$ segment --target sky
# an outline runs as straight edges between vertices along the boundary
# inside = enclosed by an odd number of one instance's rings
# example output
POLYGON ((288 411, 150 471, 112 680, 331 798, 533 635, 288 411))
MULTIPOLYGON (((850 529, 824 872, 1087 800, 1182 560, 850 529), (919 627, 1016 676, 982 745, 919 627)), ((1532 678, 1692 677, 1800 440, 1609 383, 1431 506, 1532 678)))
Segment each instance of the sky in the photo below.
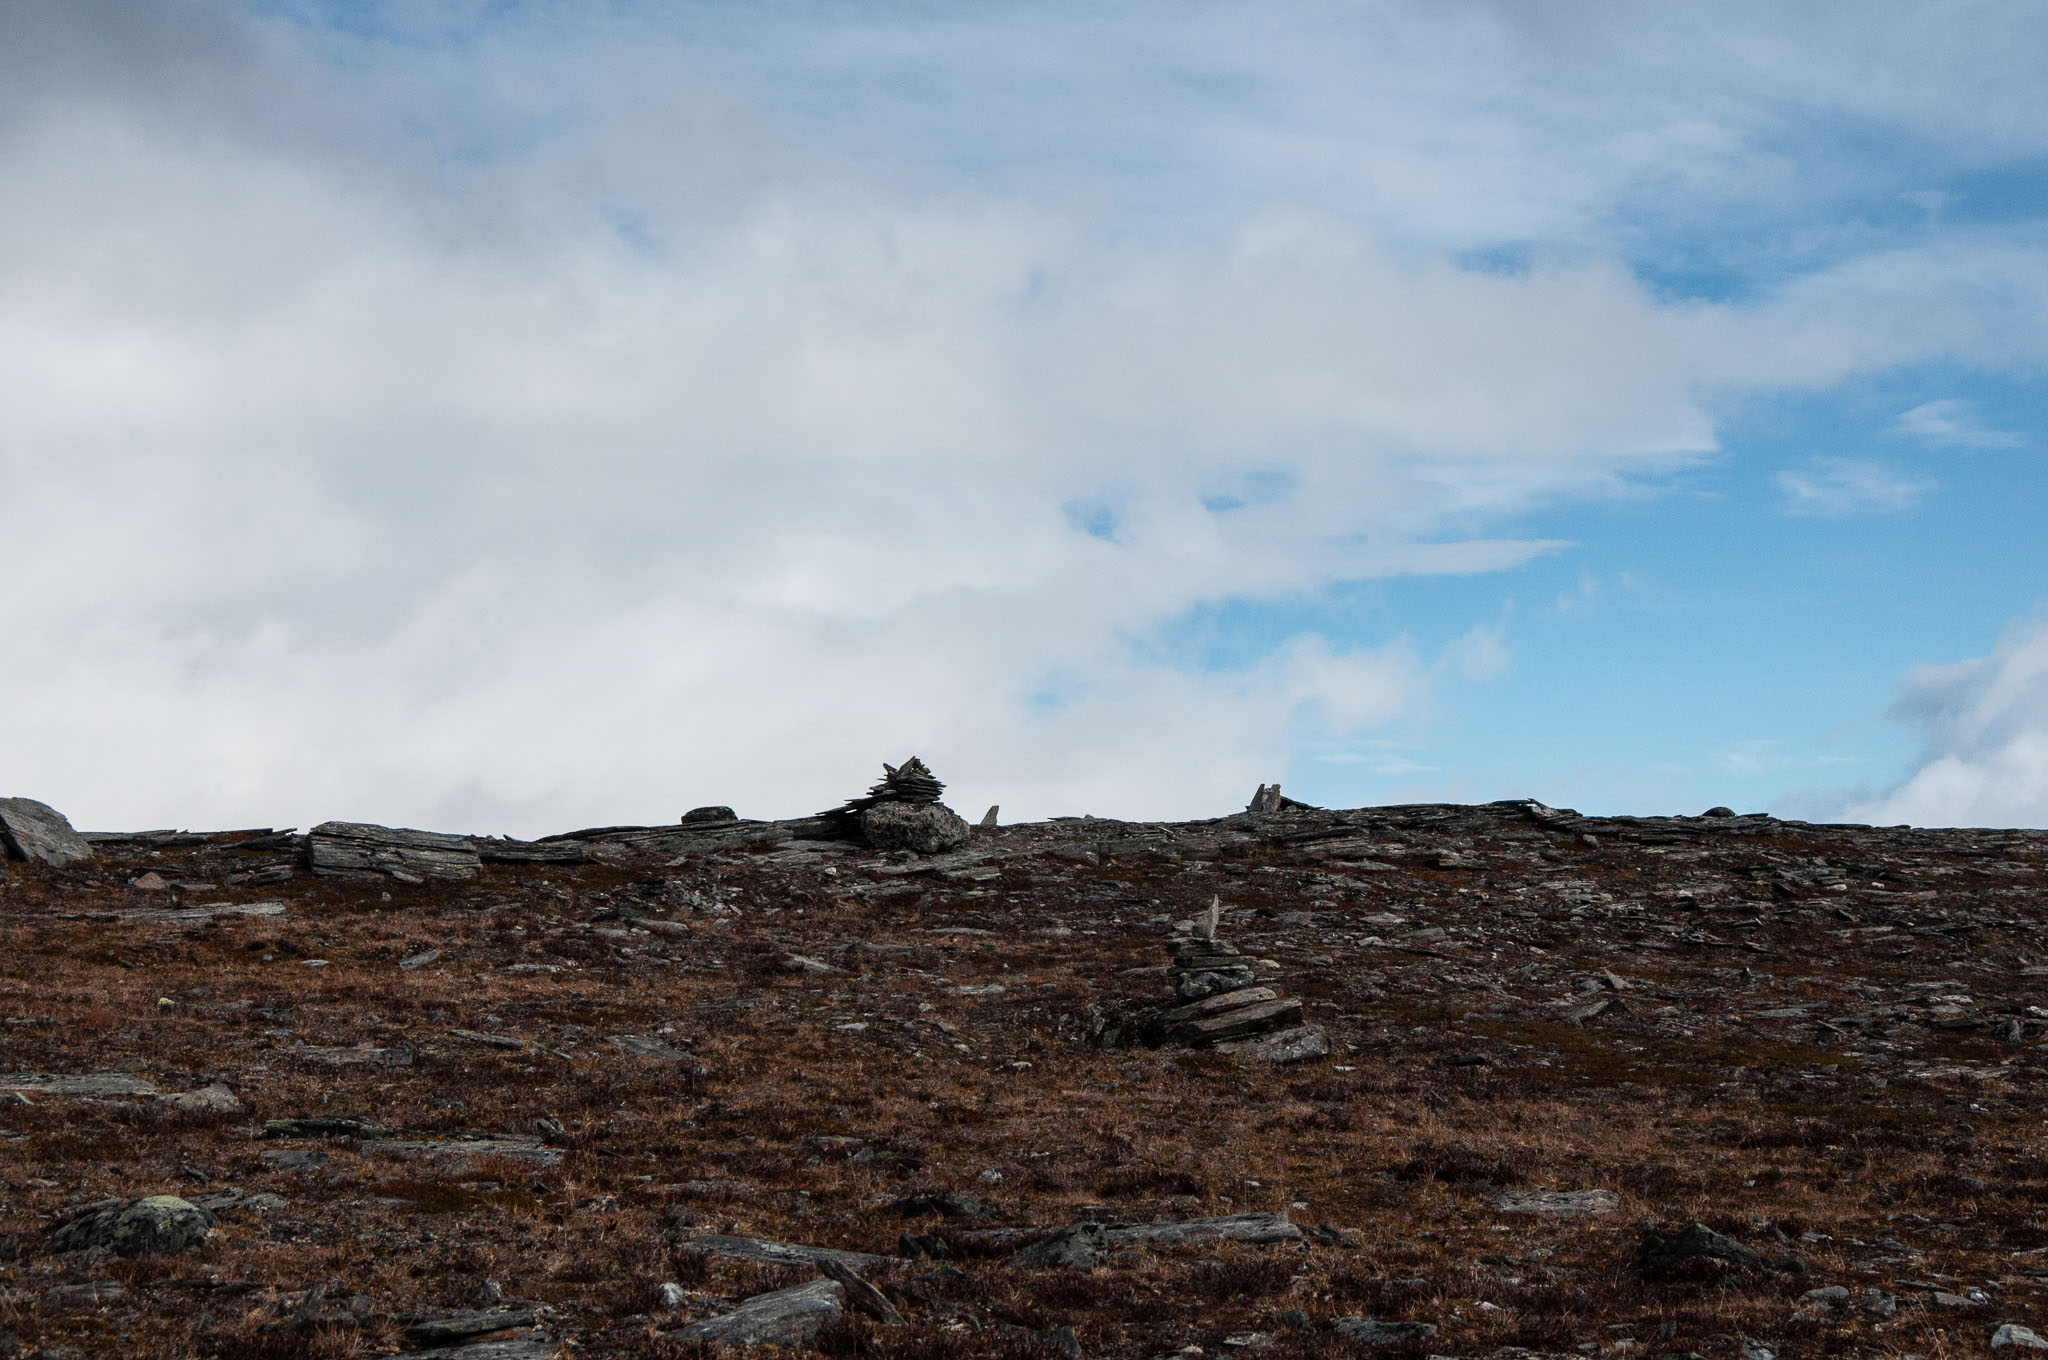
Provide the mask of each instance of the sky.
POLYGON ((1626 6, 1558 0, 1301 3, 512 3, 508 0, 15 0, 0 9, 0 786, 56 805, 83 828, 306 826, 328 818, 526 836, 731 804, 748 817, 800 816, 864 791, 884 762, 922 755, 967 816, 1222 816, 1267 782, 1326 807, 1527 797, 1609 815, 1735 811, 1883 823, 2048 827, 2048 7, 2020 2, 1626 6))

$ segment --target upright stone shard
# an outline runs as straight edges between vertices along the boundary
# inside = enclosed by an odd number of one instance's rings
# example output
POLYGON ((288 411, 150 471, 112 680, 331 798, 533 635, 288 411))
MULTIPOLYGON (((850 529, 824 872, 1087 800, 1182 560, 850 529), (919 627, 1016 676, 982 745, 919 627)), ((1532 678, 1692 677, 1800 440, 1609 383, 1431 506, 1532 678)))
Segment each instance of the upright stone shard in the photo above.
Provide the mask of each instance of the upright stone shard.
POLYGON ((0 838, 9 853, 19 859, 42 862, 59 867, 92 859, 94 853, 89 843, 76 832, 64 815, 49 806, 34 799, 16 797, 0 799, 0 838))

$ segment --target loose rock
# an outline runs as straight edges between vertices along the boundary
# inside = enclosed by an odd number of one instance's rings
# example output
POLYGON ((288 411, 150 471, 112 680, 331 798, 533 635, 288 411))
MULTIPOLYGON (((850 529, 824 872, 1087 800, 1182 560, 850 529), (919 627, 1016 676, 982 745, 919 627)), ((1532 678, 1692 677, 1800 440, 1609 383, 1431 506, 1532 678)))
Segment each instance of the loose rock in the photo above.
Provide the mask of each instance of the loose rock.
POLYGON ((16 797, 0 799, 0 843, 17 859, 41 862, 59 867, 92 859, 94 853, 90 844, 75 831, 67 819, 53 808, 34 799, 16 797))

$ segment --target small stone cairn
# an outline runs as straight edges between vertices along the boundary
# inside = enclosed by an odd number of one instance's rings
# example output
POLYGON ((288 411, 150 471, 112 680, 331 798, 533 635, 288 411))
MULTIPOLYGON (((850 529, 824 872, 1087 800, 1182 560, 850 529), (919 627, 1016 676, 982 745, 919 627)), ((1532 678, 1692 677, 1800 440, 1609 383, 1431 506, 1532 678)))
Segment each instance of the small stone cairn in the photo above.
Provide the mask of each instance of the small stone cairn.
POLYGON ((913 756, 899 766, 884 765, 885 776, 864 797, 848 800, 843 807, 825 815, 852 825, 873 848, 884 851, 904 850, 934 855, 964 845, 971 835, 967 822, 938 800, 944 787, 919 758, 913 756))
POLYGON ((1122 1024, 1102 1024, 1095 1037, 1105 1047, 1121 1047, 1131 1040, 1148 1047, 1175 1046, 1211 1050, 1244 1060, 1289 1063, 1324 1057, 1330 1052, 1327 1036, 1319 1026, 1302 1023, 1302 1002, 1261 983, 1250 961, 1216 935, 1221 913, 1220 900, 1214 898, 1191 934, 1177 939, 1170 947, 1175 1004, 1141 1014, 1122 1024))

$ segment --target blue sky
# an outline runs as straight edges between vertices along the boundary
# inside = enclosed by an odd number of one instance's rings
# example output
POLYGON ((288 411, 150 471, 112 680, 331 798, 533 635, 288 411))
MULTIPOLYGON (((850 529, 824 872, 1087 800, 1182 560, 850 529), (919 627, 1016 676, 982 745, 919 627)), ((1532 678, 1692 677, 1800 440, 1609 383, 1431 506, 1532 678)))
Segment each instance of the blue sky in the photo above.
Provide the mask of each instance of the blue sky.
POLYGON ((1816 818, 2048 825, 2048 570, 2042 566, 2048 353, 2048 13, 2021 3, 1623 7, 1576 3, 744 5, 30 1, 0 16, 0 471, 13 492, 0 572, 38 585, 0 600, 0 708, 15 784, 93 826, 372 820, 521 834, 672 815, 697 802, 792 815, 858 791, 881 760, 924 754, 971 813, 1196 816, 1233 809, 1263 780, 1322 804, 1528 796, 1605 812, 1694 811, 1714 803, 1816 818))

